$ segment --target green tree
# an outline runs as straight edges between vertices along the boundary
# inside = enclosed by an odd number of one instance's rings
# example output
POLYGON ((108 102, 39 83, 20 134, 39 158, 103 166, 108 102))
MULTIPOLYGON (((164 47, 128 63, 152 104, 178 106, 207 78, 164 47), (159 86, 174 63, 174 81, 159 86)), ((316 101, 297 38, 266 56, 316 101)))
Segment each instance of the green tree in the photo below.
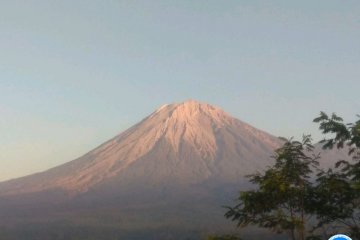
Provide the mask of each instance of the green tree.
POLYGON ((308 232, 309 228, 306 222, 311 218, 313 206, 314 187, 309 179, 313 173, 313 169, 317 168, 318 164, 317 160, 319 156, 313 153, 314 146, 312 145, 310 136, 304 136, 302 142, 291 140, 286 140, 283 146, 275 151, 275 164, 263 173, 248 176, 251 182, 258 187, 256 190, 245 191, 241 192, 238 199, 239 203, 234 207, 229 207, 225 216, 233 221, 236 221, 240 227, 245 227, 249 225, 256 225, 260 227, 267 228, 275 232, 280 233, 287 232, 292 240, 317 239, 308 232))
POLYGON ((341 160, 337 162, 335 169, 331 169, 318 175, 318 184, 316 188, 316 209, 314 209, 320 221, 318 227, 322 226, 326 224, 337 225, 350 234, 354 239, 360 239, 360 119, 354 123, 345 124, 342 118, 333 113, 330 117, 322 111, 319 117, 315 118, 314 122, 319 123, 319 128, 324 135, 331 134, 330 138, 321 141, 324 149, 341 148, 347 147, 348 153, 352 158, 353 162, 341 160))

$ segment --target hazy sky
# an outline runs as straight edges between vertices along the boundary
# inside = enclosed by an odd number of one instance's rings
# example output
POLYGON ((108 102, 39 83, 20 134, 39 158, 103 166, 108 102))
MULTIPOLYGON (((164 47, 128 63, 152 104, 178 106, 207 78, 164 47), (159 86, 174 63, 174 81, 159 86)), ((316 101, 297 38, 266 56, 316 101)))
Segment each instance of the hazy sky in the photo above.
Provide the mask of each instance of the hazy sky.
POLYGON ((61 1, 1 0, 0 8, 0 181, 42 170, 76 158, 129 127, 163 104, 182 101, 191 98, 219 106, 232 115, 276 136, 299 137, 304 133, 312 133, 315 139, 321 138, 312 120, 321 110, 336 112, 349 121, 353 121, 360 108, 360 0, 288 1, 230 1, 226 0, 136 1, 61 1))

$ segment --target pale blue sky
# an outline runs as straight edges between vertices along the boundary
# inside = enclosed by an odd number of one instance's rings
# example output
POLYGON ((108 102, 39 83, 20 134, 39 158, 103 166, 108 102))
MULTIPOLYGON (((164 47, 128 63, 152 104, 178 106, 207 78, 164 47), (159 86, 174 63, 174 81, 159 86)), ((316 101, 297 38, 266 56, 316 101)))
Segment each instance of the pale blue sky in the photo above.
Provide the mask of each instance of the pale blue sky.
POLYGON ((321 136, 312 120, 320 110, 335 111, 349 121, 353 121, 360 108, 360 0, 290 1, 210 1, 131 1, 79 1, 1 0, 0 8, 0 181, 42 170, 76 158, 134 124, 162 104, 182 101, 190 98, 220 106, 228 113, 276 136, 299 137, 304 133, 312 133, 317 140, 321 136))

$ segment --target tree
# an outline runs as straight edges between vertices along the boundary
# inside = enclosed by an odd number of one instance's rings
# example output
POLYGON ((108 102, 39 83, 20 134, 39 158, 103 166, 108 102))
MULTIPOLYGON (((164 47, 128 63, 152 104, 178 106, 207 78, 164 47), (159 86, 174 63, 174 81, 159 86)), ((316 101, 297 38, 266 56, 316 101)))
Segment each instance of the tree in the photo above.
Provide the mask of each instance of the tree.
POLYGON ((260 227, 267 228, 278 233, 287 232, 292 240, 317 239, 308 232, 307 221, 311 218, 313 207, 313 202, 314 188, 309 178, 318 165, 317 160, 320 156, 313 154, 314 145, 312 145, 310 136, 304 136, 302 142, 296 141, 292 139, 286 140, 283 146, 275 151, 275 165, 266 170, 262 175, 260 173, 248 176, 251 182, 258 187, 256 190, 245 191, 241 192, 238 199, 239 203, 234 207, 229 207, 225 216, 233 221, 236 221, 240 227, 245 227, 249 225, 256 225, 260 227))
POLYGON ((337 162, 335 168, 319 174, 317 181, 318 185, 316 189, 316 196, 318 208, 315 209, 320 221, 318 227, 327 224, 336 224, 349 233, 353 238, 360 239, 360 120, 349 124, 344 124, 342 118, 333 113, 330 117, 322 111, 319 117, 315 118, 314 122, 319 123, 319 128, 325 135, 330 134, 333 136, 328 139, 321 140, 324 149, 331 149, 335 146, 337 148, 348 148, 348 153, 353 159, 352 163, 347 161, 341 160, 337 162))

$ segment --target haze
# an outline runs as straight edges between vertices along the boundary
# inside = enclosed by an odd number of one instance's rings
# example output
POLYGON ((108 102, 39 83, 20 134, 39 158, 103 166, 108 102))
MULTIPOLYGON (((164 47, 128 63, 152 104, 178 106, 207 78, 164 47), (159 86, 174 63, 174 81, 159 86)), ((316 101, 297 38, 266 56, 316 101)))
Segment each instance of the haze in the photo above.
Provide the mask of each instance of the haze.
POLYGON ((180 1, 176 2, 154 1, 61 1, 56 2, 34 1, 3 1, 0 10, 0 156, 2 167, 0 171, 0 181, 44 170, 76 158, 135 123, 141 118, 163 104, 183 101, 190 98, 214 104, 221 107, 234 116, 276 136, 299 137, 304 133, 312 133, 315 139, 321 138, 312 120, 320 110, 337 113, 349 121, 354 120, 360 106, 360 14, 360 1, 303 1, 299 2, 279 1, 264 2, 256 1, 180 1))

